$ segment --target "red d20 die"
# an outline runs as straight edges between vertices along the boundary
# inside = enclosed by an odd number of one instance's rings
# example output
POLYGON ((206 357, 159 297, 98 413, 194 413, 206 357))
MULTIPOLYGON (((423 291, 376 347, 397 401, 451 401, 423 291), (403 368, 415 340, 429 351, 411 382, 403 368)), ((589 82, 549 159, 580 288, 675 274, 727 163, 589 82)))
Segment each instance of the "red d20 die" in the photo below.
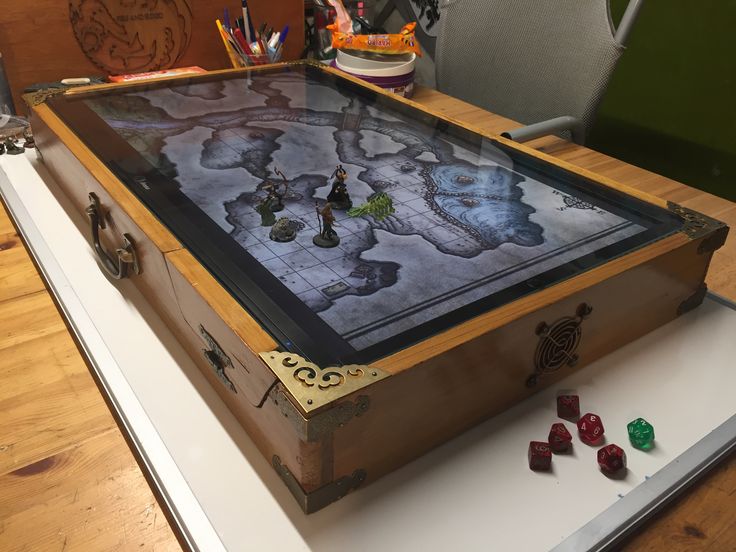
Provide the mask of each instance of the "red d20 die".
POLYGON ((595 445, 603 438, 604 432, 604 427, 600 418, 598 415, 590 413, 586 413, 578 420, 577 424, 580 440, 589 445, 595 445))
POLYGON ((579 396, 577 395, 561 395, 557 397, 557 413, 559 417, 569 419, 577 420, 580 415, 579 396))
POLYGON ((602 471, 606 473, 613 474, 618 472, 626 468, 626 455, 623 449, 614 444, 610 444, 599 449, 597 456, 598 463, 602 471))
POLYGON ((551 466, 551 450, 549 444, 544 442, 531 441, 530 444, 528 453, 529 467, 533 470, 549 470, 551 466))
POLYGON ((572 436, 563 423, 554 423, 551 428, 548 439, 549 445, 553 452, 564 452, 568 450, 572 443, 572 436))

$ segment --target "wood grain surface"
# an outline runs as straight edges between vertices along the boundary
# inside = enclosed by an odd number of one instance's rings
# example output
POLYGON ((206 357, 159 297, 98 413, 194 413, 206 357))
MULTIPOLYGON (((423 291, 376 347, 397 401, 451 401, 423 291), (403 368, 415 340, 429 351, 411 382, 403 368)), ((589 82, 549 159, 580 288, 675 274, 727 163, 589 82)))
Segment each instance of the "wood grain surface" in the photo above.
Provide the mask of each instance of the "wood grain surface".
MULTIPOLYGON (((660 552, 702 550, 715 552, 736 551, 736 453, 731 456, 678 500, 658 514, 654 520, 635 533, 625 546, 627 551, 653 551, 660 552)), ((711 290, 736 302, 736 204, 640 168, 628 164, 596 151, 553 137, 543 137, 527 144, 563 160, 647 193, 705 213, 728 224, 731 228, 726 244, 714 254, 706 282, 711 290)), ((495 133, 519 127, 517 123, 430 89, 418 87, 413 100, 461 121, 466 121, 495 133)))
MULTIPOLYGON (((89 60, 76 38, 70 15, 69 4, 79 4, 80 0, 61 2, 57 0, 37 0, 33 2, 3 0, 0 9, 0 49, 16 107, 19 112, 25 113, 25 107, 20 98, 23 89, 34 83, 57 81, 67 77, 107 76, 107 72, 89 60)), ((187 5, 191 11, 191 39, 179 58, 159 63, 164 68, 197 65, 209 70, 231 67, 215 23, 216 18, 223 19, 223 7, 228 6, 232 18, 240 11, 241 3, 237 0, 176 0, 180 6, 187 5)), ((279 31, 287 23, 290 27, 288 38, 284 45, 283 60, 300 58, 304 47, 304 0, 249 0, 248 5, 257 24, 266 23, 279 31)), ((141 7, 150 3, 139 0, 116 1, 115 4, 141 7)), ((95 10, 100 4, 94 0, 84 0, 87 10, 95 10)), ((141 49, 156 53, 149 38, 149 44, 140 43, 141 49)), ((118 46, 118 53, 130 48, 122 41, 118 46)))
MULTIPOLYGON (((4 279, 7 267, 12 274, 31 273, 33 266, 26 255, 17 255, 19 244, 0 250, 0 457, 0 550, 167 550, 180 548, 160 509, 40 279, 12 276, 4 279)), ((736 499, 736 455, 731 457, 635 535, 627 544, 627 550, 736 550, 736 522, 733 505, 736 499)), ((543 138, 530 144, 564 160, 659 197, 694 208, 736 227, 736 205, 593 151, 553 138, 543 138)), ((420 87, 414 100, 493 133, 519 125, 438 93, 420 87)), ((715 254, 707 281, 713 290, 736 301, 736 241, 733 231, 724 247, 715 254)), ((0 241, 20 241, 3 210, 0 214, 0 241)))
POLYGON ((0 250, 0 548, 3 552, 59 550, 180 550, 179 544, 115 422, 74 342, 4 209, 0 208, 0 250))

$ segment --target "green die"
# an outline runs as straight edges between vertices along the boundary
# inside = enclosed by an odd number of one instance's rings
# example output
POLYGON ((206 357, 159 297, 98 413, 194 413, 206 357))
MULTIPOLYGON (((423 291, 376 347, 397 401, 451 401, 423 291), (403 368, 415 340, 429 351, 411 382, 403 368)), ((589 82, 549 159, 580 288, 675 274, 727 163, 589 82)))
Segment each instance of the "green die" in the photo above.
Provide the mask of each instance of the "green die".
POLYGON ((643 450, 650 450, 654 445, 653 443, 655 438, 654 429, 652 425, 642 418, 638 418, 627 425, 630 442, 636 448, 643 450))

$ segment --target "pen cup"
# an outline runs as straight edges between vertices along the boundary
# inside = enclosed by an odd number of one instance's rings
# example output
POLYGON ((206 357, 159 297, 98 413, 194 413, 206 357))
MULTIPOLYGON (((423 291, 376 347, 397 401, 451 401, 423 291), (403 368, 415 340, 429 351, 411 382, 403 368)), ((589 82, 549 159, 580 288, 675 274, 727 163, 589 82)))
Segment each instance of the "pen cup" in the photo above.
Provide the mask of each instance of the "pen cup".
POLYGON ((283 48, 273 49, 268 48, 268 54, 261 54, 253 53, 249 55, 245 58, 246 65, 250 66, 267 64, 274 63, 278 62, 281 58, 283 48))

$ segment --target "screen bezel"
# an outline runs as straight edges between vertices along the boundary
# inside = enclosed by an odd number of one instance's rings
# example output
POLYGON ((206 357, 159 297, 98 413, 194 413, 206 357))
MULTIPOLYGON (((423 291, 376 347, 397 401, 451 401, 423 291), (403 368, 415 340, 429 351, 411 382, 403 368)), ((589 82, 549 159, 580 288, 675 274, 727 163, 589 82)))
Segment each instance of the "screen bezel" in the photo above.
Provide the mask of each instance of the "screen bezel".
POLYGON ((320 365, 365 364, 393 353, 478 315, 565 280, 677 232, 683 221, 673 213, 503 143, 476 133, 466 128, 311 63, 282 65, 269 69, 260 68, 259 73, 297 71, 346 93, 360 96, 362 101, 377 109, 392 110, 431 128, 450 142, 457 141, 478 151, 489 146, 513 163, 513 170, 646 227, 645 231, 549 270, 361 350, 355 349, 183 194, 173 179, 153 166, 85 104, 84 100, 101 95, 134 93, 138 91, 247 77, 246 71, 229 72, 114 87, 49 98, 48 105, 84 143, 146 206, 285 350, 297 353, 320 365))

